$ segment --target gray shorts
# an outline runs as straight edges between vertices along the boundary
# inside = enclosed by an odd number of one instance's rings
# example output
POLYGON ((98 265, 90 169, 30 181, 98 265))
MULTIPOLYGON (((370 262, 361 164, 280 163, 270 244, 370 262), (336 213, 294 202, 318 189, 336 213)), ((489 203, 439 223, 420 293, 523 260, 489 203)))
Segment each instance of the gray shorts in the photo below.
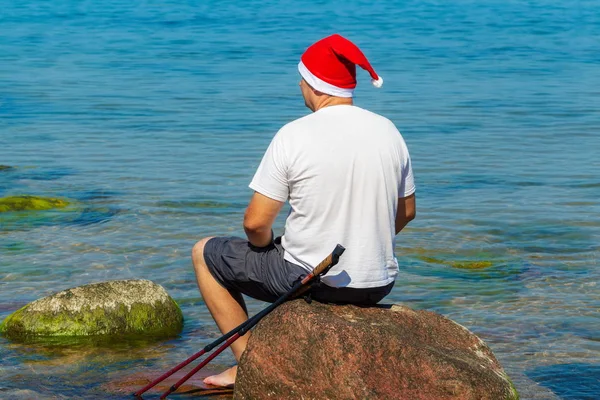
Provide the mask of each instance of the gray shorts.
MULTIPOLYGON (((247 240, 236 237, 216 237, 211 239, 205 244, 204 253, 204 258, 211 274, 222 286, 231 291, 239 292, 256 299, 272 303, 284 294, 290 291, 296 282, 309 273, 304 268, 284 260, 284 250, 278 237, 273 245, 267 248, 258 249, 252 246, 247 240)), ((330 303, 372 305, 380 301, 392 290, 394 283, 380 288, 357 289, 353 288, 334 288, 321 284, 312 288, 310 292, 312 298, 318 301, 330 303)))

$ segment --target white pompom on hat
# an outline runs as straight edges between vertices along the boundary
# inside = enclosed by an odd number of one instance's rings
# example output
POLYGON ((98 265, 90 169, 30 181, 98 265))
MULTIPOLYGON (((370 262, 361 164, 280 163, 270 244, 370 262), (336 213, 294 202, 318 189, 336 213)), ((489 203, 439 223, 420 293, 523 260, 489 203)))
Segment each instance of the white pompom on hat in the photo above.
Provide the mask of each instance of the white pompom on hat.
POLYGON ((298 68, 301 75, 310 86, 319 91, 336 97, 352 97, 356 84, 356 65, 358 65, 369 73, 372 79, 372 84, 379 89, 383 83, 383 79, 376 73, 364 54, 355 44, 338 34, 334 34, 318 41, 308 48, 302 56, 298 68))

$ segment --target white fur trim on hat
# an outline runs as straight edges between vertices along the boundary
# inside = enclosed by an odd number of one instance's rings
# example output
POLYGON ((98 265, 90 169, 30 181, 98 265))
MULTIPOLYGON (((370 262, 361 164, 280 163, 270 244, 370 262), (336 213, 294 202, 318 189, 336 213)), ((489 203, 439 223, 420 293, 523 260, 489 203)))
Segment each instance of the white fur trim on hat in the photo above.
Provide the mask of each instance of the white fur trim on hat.
POLYGON ((301 75, 308 84, 313 88, 319 91, 333 96, 340 97, 348 98, 353 97, 354 89, 340 88, 324 81, 312 74, 304 64, 301 60, 298 65, 298 69, 301 75))
POLYGON ((379 88, 381 88, 383 84, 383 80, 381 76, 379 76, 377 80, 373 79, 371 81, 374 87, 379 88))

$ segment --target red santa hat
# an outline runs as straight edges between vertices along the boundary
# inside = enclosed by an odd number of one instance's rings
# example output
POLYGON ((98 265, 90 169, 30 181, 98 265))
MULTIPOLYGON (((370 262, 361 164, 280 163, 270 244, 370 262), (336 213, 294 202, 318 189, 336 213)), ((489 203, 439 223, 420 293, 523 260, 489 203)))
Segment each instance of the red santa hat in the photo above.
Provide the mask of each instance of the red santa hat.
POLYGON ((367 59, 360 49, 350 41, 338 34, 334 34, 318 41, 308 48, 302 56, 298 68, 301 75, 309 85, 320 92, 339 97, 352 97, 356 84, 356 64, 368 71, 372 79, 372 84, 376 87, 382 87, 383 79, 377 75, 367 59))

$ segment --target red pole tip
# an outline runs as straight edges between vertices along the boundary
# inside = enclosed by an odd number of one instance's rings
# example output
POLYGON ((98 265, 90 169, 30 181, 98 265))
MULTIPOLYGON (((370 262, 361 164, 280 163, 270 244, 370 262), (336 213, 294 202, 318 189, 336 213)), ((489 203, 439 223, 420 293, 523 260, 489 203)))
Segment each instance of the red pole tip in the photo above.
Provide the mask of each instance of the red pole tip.
POLYGON ((160 399, 163 400, 169 395, 174 392, 177 389, 174 384, 173 386, 170 387, 168 391, 167 391, 161 395, 160 399))

